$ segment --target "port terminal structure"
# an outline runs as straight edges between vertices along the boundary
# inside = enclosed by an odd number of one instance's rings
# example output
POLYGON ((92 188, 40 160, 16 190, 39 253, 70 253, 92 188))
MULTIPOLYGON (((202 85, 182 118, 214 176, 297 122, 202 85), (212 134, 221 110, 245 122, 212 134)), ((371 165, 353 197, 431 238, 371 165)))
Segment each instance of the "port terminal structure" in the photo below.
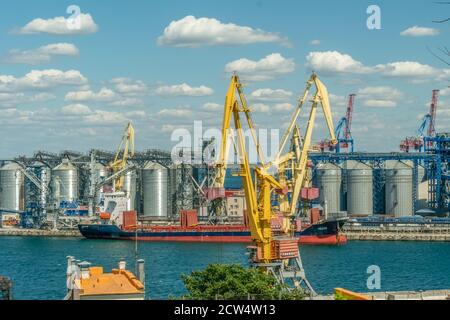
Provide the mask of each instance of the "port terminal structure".
POLYGON ((331 153, 326 152, 318 153, 310 153, 310 158, 316 166, 321 163, 333 163, 338 165, 348 161, 354 161, 369 164, 373 169, 374 174, 373 193, 374 199, 373 204, 375 213, 384 213, 384 196, 382 192, 382 188, 385 181, 384 170, 388 161, 399 161, 412 163, 413 179, 412 196, 413 200, 414 212, 416 211, 417 196, 418 190, 418 171, 419 165, 425 168, 429 182, 428 191, 428 207, 431 209, 437 209, 442 208, 448 210, 450 209, 449 162, 450 156, 450 134, 433 138, 425 138, 425 141, 431 140, 430 147, 426 147, 425 152, 419 153, 394 152, 390 153, 331 153))

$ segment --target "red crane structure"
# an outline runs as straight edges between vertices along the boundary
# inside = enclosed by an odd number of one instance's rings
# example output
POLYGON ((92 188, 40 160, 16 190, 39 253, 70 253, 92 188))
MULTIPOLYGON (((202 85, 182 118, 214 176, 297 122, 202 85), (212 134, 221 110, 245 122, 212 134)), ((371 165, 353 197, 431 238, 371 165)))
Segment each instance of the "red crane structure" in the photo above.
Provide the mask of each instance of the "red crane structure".
POLYGON ((350 93, 345 117, 341 118, 337 126, 335 131, 335 135, 338 141, 336 145, 331 144, 328 140, 324 140, 319 143, 319 148, 323 151, 327 150, 331 151, 341 152, 341 149, 350 149, 350 153, 354 151, 353 143, 354 143, 351 132, 352 119, 356 94, 351 94, 350 93))
MULTIPOLYGON (((425 115, 420 126, 416 137, 408 137, 400 143, 400 150, 405 152, 409 152, 411 150, 415 150, 421 152, 423 151, 424 141, 424 137, 434 137, 436 134, 435 126, 437 110, 438 104, 439 90, 433 90, 429 113, 425 115), (424 133, 426 128, 426 134, 424 133)), ((427 143, 432 144, 432 142, 430 141, 427 143)))

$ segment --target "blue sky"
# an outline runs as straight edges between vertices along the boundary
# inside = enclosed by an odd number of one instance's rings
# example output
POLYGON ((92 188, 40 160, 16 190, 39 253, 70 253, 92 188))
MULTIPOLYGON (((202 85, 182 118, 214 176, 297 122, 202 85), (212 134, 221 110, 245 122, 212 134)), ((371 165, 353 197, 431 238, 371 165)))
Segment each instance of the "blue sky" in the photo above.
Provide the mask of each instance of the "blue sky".
MULTIPOLYGON (((246 85, 247 98, 254 109, 254 118, 258 128, 284 128, 299 95, 312 69, 316 71, 332 95, 332 107, 336 122, 345 113, 346 95, 357 92, 353 130, 357 151, 394 151, 403 137, 415 134, 421 118, 427 111, 432 89, 442 89, 437 131, 448 131, 450 116, 450 92, 445 90, 449 84, 450 68, 431 55, 426 47, 435 51, 448 44, 448 24, 436 24, 431 21, 450 16, 450 6, 439 5, 431 1, 226 1, 48 1, 13 1, 3 4, 0 14, 0 65, 1 159, 31 153, 40 149, 55 151, 66 149, 86 151, 92 148, 114 149, 128 120, 132 120, 136 128, 137 149, 156 148, 170 149, 176 142, 170 142, 171 131, 180 127, 190 128, 195 120, 203 120, 205 127, 220 127, 223 103, 231 68, 237 69, 246 85), (67 19, 66 7, 73 4, 78 5, 84 18, 80 31, 65 32, 55 18, 67 19), (377 4, 381 10, 382 30, 369 30, 366 26, 367 6, 377 4)), ((319 118, 314 141, 327 136, 323 121, 319 118)))

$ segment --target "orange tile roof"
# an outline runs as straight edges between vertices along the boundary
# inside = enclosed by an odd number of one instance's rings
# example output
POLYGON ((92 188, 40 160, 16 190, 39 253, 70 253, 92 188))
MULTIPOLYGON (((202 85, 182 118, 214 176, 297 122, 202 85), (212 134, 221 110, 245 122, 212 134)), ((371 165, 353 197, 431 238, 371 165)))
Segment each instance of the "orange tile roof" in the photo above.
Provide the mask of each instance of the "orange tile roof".
POLYGON ((144 286, 131 272, 124 270, 113 269, 111 273, 103 273, 103 267, 89 267, 90 279, 81 279, 80 283, 81 287, 80 296, 101 295, 144 294, 144 286))

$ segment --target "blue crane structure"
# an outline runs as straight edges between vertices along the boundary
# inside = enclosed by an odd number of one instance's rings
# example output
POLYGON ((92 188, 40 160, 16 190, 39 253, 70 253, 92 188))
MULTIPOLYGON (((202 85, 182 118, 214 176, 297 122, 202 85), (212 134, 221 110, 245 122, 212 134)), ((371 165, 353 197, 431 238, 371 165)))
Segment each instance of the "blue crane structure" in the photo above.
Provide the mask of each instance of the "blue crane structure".
MULTIPOLYGON (((417 136, 413 137, 408 137, 400 143, 400 150, 405 152, 409 152, 413 150, 420 152, 424 152, 424 138, 433 138, 436 134, 435 126, 438 103, 439 90, 433 90, 429 113, 424 116, 422 120, 421 124, 417 132, 417 136)), ((429 139, 428 144, 433 143, 429 139)))
POLYGON ((340 120, 335 130, 335 135, 338 142, 336 145, 331 144, 328 140, 321 141, 319 146, 322 151, 328 150, 330 151, 334 151, 337 153, 341 153, 341 151, 345 150, 348 152, 354 152, 354 141, 351 132, 352 119, 353 115, 354 103, 356 94, 350 94, 347 106, 346 115, 342 118, 340 120))

